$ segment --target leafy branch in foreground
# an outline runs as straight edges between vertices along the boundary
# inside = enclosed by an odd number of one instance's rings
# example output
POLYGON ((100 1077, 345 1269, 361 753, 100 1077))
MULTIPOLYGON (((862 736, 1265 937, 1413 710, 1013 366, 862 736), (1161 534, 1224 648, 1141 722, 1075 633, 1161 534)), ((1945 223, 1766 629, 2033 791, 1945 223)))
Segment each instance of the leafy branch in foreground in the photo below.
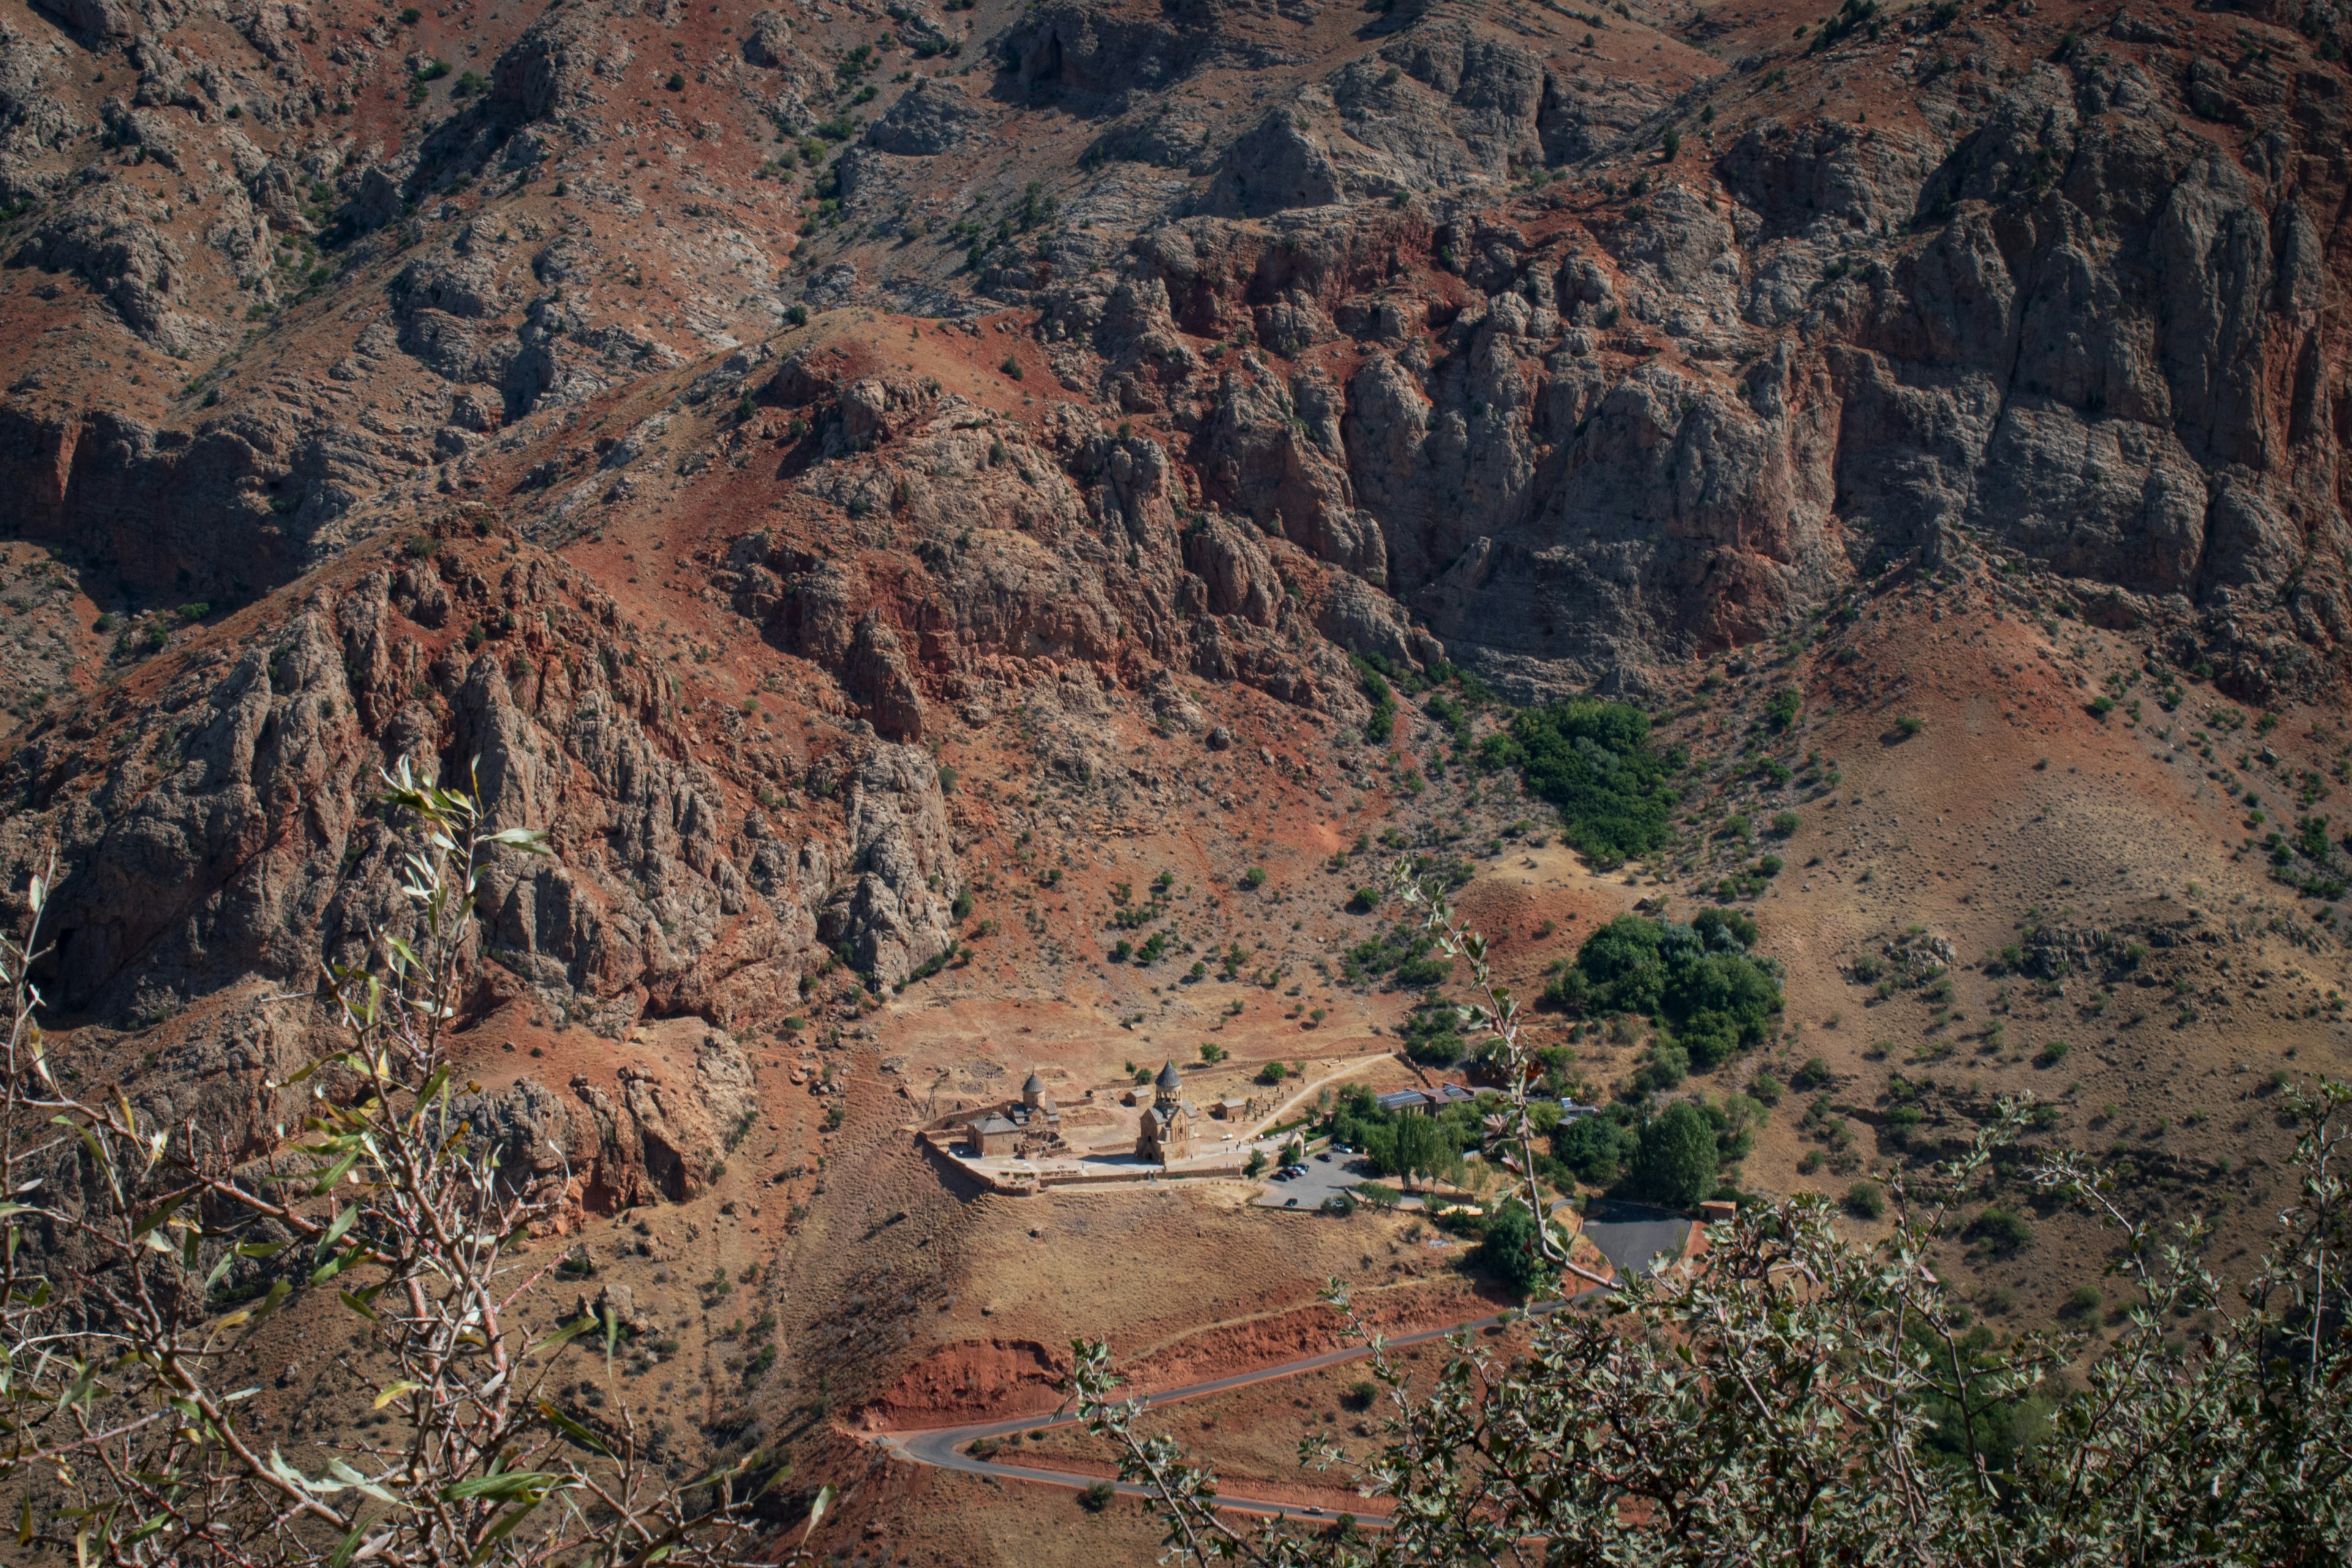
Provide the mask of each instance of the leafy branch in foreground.
MULTIPOLYGON (((2132 1287, 2128 1321, 2075 1384, 2070 1374, 2095 1347, 2080 1332, 1993 1339, 1937 1279, 1930 1250, 1985 1188, 1992 1155, 2024 1126, 2024 1107, 2010 1105, 1967 1153, 1915 1187, 1891 1178, 1892 1234, 1866 1245, 1842 1236, 1824 1199, 1789 1199, 1712 1230, 1704 1261, 1572 1300, 1542 1302, 1511 1349, 1458 1335, 1445 1367, 1422 1390, 1359 1320, 1389 1403, 1382 1445, 1353 1463, 1321 1438, 1301 1444, 1301 1464, 1343 1474, 1386 1529, 1311 1536, 1280 1521, 1244 1528, 1219 1511, 1217 1478, 1167 1436, 1144 1434, 1103 1344, 1080 1342, 1071 1386, 1086 1422, 1118 1451, 1121 1475, 1156 1496, 1171 1559, 1295 1568, 1511 1562, 1560 1564, 1869 1563, 1939 1564, 2336 1564, 2352 1558, 2352 1343, 2347 1343, 2346 1143, 2352 1139, 2352 1088, 2324 1080, 2286 1099, 2303 1131, 2294 1154, 2300 1185, 2266 1259, 2232 1294, 2200 1261, 2210 1227, 2200 1216, 2160 1226, 2125 1212, 2105 1173, 2075 1157, 2049 1159, 2032 1176, 2051 1198, 2079 1205, 2123 1236, 2115 1270, 2132 1287)), ((1427 901, 1434 925, 1478 970, 1486 1019, 1522 1083, 1514 1009, 1484 971, 1484 943, 1427 901)), ((1507 1143, 1528 1135, 1506 1112, 1496 1134, 1507 1143)))
POLYGON ((561 1205, 567 1171, 509 1167, 472 1122, 479 1089, 457 1079, 447 1037, 474 954, 477 873, 492 852, 547 853, 542 834, 485 825, 477 795, 421 782, 403 761, 382 799, 416 826, 399 868, 407 919, 374 934, 366 963, 330 969, 320 1001, 333 1047, 289 1078, 311 1096, 301 1133, 256 1160, 236 1159, 223 1130, 158 1121, 117 1087, 83 1096, 39 1026, 39 932, 54 868, 32 880, 26 937, 0 937, 0 984, 10 998, 4 1080, 0 1088, 0 1479, 11 1491, 18 1547, 110 1563, 716 1563, 750 1544, 747 1503, 784 1472, 754 1455, 676 1488, 647 1462, 627 1411, 612 1420, 565 1410, 548 1384, 567 1342, 600 1332, 608 1358, 618 1330, 608 1315, 565 1321, 533 1292, 548 1275, 516 1243, 561 1205), (281 1311, 344 1312, 362 1331, 344 1364, 369 1386, 375 1436, 289 1457, 241 1419, 257 1389, 224 1386, 259 1324, 281 1311), (241 1263, 274 1276, 257 1300, 220 1312, 213 1292, 241 1263))

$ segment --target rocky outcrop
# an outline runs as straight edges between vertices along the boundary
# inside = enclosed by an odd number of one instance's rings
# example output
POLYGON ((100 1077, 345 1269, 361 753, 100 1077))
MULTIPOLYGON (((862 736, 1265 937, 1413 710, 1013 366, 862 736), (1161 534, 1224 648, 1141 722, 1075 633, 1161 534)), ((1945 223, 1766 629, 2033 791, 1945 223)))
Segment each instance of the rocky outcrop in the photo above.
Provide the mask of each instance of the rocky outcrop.
POLYGON ((553 121, 576 136, 595 135, 594 111, 609 89, 617 85, 635 57, 633 49, 620 32, 606 26, 597 11, 578 6, 546 12, 530 25, 520 39, 499 56, 490 75, 493 100, 525 121, 553 121))
MULTIPOLYGON (((729 797, 744 787, 692 758, 702 720, 679 710, 611 603, 571 570, 537 554, 471 556, 456 549, 320 584, 247 614, 269 633, 249 642, 232 631, 146 675, 161 691, 142 713, 119 689, 78 717, 45 725, 8 764, 8 784, 24 803, 0 834, 0 854, 14 873, 52 842, 63 856, 53 920, 58 1001, 105 1017, 134 1017, 256 980, 297 984, 399 913, 391 879, 398 829, 372 805, 371 780, 398 757, 478 788, 491 823, 546 827, 560 852, 551 859, 499 857, 481 873, 482 944, 490 990, 530 995, 554 1016, 616 1031, 645 1013, 756 1019, 788 1008, 823 908, 835 931, 900 974, 946 945, 943 904, 961 886, 934 778, 885 749, 882 761, 849 760, 857 789, 801 825, 803 847, 780 868, 771 854, 776 826, 750 839, 729 797), (768 867, 755 883, 741 865, 763 856, 768 867)), ((742 764, 783 781, 783 759, 755 752, 742 764)))
POLYGON ((866 131, 866 143, 881 152, 904 156, 931 156, 943 153, 963 142, 984 121, 984 112, 957 87, 945 80, 923 79, 866 131))
POLYGON ((581 1172, 585 1206, 602 1212, 663 1200, 682 1202, 704 1192, 759 1104, 751 1065, 739 1046, 727 1035, 708 1032, 695 1047, 690 1070, 658 1070, 630 1063, 617 1069, 617 1099, 583 1075, 572 1079, 571 1115, 591 1156, 581 1172))
POLYGON ((877 748, 849 780, 846 804, 851 842, 841 887, 826 902, 820 921, 820 934, 858 970, 889 984, 902 984, 916 967, 939 956, 954 944, 949 906, 959 883, 936 763, 918 746, 877 748))
POLYGON ((108 300, 126 325, 147 341, 176 355, 191 353, 200 341, 194 328, 175 307, 183 296, 185 264, 174 241, 153 226, 138 197, 124 186, 110 184, 90 187, 64 200, 50 211, 14 251, 9 265, 71 273, 108 300))

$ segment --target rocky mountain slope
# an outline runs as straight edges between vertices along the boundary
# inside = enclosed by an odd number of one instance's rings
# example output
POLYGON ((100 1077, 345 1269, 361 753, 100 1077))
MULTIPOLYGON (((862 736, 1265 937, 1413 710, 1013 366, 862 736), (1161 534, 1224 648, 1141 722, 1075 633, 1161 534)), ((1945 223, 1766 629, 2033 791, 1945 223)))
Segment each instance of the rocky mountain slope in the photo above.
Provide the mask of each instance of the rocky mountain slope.
MULTIPOLYGON (((1401 680, 1465 670, 1516 702, 1596 690, 1675 710, 1701 759, 1743 743, 1704 714, 1727 668, 1771 668, 1851 712, 1937 679, 1991 690, 2023 648, 1887 639, 1863 670, 1802 653, 1898 583, 1965 626, 2048 616, 2061 738, 2109 659, 2206 700, 2316 714, 2300 769, 2320 776, 2352 649, 2351 95, 2341 5, 1711 5, 1142 0, 474 0, 398 11, 330 0, 0 0, 1 871, 61 856, 54 998, 147 1091, 260 1138, 284 1110, 258 1080, 304 1046, 276 1004, 389 907, 391 833, 370 800, 377 770, 404 754, 478 783, 494 821, 549 827, 556 858, 492 872, 479 993, 486 1125, 562 1133, 588 1212, 705 1198, 750 1131, 793 1224, 889 1248, 816 1163, 858 1132, 863 1189, 926 1213, 879 1134, 892 1106, 816 1125, 842 1089, 801 1045, 891 1038, 931 975, 1002 1037, 1050 1004, 1060 1048, 1175 1008, 1175 988, 1102 967, 1081 888, 1150 849, 1211 887, 1275 852, 1321 860, 1397 819, 1485 838, 1529 809, 1498 784, 1420 798, 1444 722, 1408 709, 1383 759, 1365 659, 1401 680)), ((909 1290, 889 1266, 783 1261, 814 1337, 833 1297, 909 1290)), ((1254 937, 1304 966, 1339 927, 1320 912, 1254 937)), ((872 1345, 776 1375, 880 1379, 872 1345)), ((2235 850, 2235 815, 2196 830, 2235 850)))

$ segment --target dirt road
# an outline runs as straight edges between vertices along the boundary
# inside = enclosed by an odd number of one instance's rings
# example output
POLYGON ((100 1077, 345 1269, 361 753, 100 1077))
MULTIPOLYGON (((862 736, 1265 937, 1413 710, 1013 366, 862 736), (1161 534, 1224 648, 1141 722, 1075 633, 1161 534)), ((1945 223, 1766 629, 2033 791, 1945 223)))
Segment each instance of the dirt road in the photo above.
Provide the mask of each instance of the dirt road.
MULTIPOLYGON (((1101 1478, 974 1457, 966 1450, 975 1442, 1078 1424, 1075 1414, 1056 1413, 947 1427, 858 1434, 908 1461, 961 1472, 1082 1489, 1101 1478)), ((1261 1383, 1298 1375, 1369 1356, 1368 1347, 1351 1346, 1156 1393, 1145 1398, 1151 1408, 1261 1383)), ((1312 1505, 1247 1497, 1220 1489, 1218 1506, 1236 1512, 1328 1522, 1339 1511, 1312 1505)), ((1391 1337, 1388 1345, 1401 1348, 1436 1340, 1464 1330, 1479 1331, 1502 1325, 1503 1316, 1490 1315, 1391 1337)), ((1378 1512, 1355 1512, 1356 1522, 1366 1528, 1384 1528, 1384 1516, 1378 1512)), ((1115 1489, 1122 1496, 1150 1498, 1153 1494, 1142 1486, 1118 1481, 1115 1489)), ((1558 1310, 1575 1297, 1540 1302, 1528 1310, 1536 1315, 1558 1310)), ((1610 1287, 1594 1284, 1578 1295, 1610 1287)))

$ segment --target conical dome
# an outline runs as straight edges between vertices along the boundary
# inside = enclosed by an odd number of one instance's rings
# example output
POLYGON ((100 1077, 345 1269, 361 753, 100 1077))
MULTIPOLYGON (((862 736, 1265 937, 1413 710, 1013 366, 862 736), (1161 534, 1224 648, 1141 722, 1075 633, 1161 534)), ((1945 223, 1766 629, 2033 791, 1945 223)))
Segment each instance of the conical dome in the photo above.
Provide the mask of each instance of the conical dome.
POLYGON ((1171 1058, 1164 1066, 1155 1081, 1158 1087, 1163 1089, 1176 1089, 1181 1087, 1181 1079, 1171 1058))
POLYGON ((1045 1086, 1041 1077, 1033 1071, 1024 1084, 1022 1091, 1024 1096, 1040 1094, 1044 1092, 1045 1086))

